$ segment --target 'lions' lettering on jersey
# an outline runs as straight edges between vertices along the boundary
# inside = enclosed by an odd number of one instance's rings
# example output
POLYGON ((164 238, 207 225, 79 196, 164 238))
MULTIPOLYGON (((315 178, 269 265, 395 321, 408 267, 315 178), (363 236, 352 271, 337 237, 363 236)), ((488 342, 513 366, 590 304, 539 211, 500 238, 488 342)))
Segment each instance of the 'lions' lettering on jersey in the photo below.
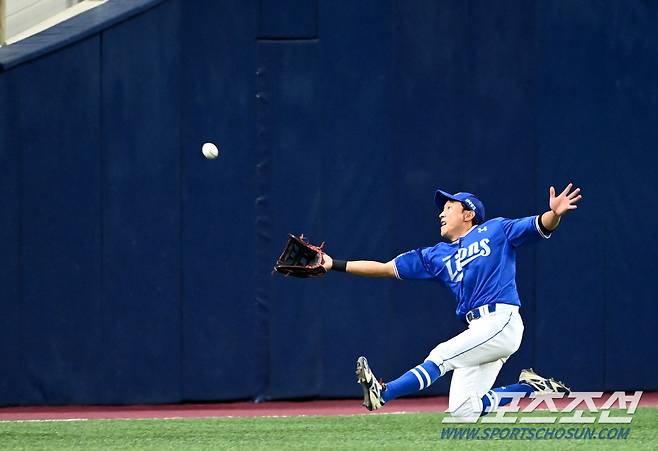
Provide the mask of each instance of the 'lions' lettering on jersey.
POLYGON ((515 270, 516 248, 522 245, 551 237, 542 233, 538 223, 539 216, 517 219, 495 218, 472 228, 463 236, 451 243, 441 242, 434 246, 412 250, 402 254, 394 259, 396 274, 399 279, 421 279, 442 282, 457 298, 457 316, 463 316, 471 309, 495 302, 520 305, 515 279, 515 270))
POLYGON ((443 258, 451 281, 461 281, 463 277, 463 268, 478 257, 485 257, 491 255, 491 250, 489 246, 490 241, 487 237, 477 242, 473 242, 466 248, 460 248, 456 254, 449 256, 443 258))

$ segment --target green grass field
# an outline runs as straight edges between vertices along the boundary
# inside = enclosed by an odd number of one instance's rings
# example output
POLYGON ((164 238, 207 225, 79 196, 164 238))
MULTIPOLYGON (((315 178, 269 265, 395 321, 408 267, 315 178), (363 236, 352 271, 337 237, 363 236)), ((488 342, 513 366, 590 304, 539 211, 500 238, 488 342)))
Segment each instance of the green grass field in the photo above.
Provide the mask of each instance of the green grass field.
MULTIPOLYGON (((626 439, 608 439, 474 440, 441 438, 442 430, 449 427, 470 428, 475 426, 441 424, 442 413, 310 417, 230 418, 169 420, 108 420, 33 422, 0 422, 0 447, 4 450, 176 450, 260 449, 265 450, 318 449, 336 450, 351 449, 378 449, 513 450, 537 449, 541 450, 564 449, 603 450, 658 450, 658 408, 639 408, 629 425, 560 425, 566 427, 587 427, 596 429, 597 433, 606 428, 604 435, 612 429, 630 428, 630 433, 626 439)), ((516 427, 555 427, 559 425, 480 425, 476 426, 481 434, 488 428, 510 429, 516 427)))

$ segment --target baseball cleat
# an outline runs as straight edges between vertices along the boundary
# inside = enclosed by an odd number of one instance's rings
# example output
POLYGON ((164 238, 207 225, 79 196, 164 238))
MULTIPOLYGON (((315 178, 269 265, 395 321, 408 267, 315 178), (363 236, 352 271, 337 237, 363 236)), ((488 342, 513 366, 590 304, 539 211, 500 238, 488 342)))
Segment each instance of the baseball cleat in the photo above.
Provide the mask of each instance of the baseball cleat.
POLYGON ((539 375, 531 368, 522 370, 519 377, 519 383, 524 383, 530 385, 537 393, 566 393, 567 395, 572 391, 563 382, 555 380, 552 378, 545 378, 539 375))
POLYGON ((362 386, 364 399, 363 404, 369 411, 377 410, 382 407, 385 403, 382 397, 382 393, 385 389, 384 385, 377 381, 369 366, 366 358, 362 356, 357 359, 356 368, 357 382, 362 386))

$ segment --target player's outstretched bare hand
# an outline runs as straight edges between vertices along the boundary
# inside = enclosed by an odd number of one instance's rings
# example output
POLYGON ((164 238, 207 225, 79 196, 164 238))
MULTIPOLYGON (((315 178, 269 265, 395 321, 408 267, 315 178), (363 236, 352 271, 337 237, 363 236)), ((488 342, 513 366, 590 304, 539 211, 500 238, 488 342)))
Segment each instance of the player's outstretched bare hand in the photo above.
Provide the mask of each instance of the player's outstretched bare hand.
POLYGON ((569 183, 565 189, 560 194, 556 196, 556 191, 552 185, 549 189, 549 194, 550 198, 549 203, 550 208, 557 216, 561 216, 568 212, 577 208, 577 203, 582 199, 582 195, 578 194, 582 191, 578 188, 572 190, 574 184, 569 183))

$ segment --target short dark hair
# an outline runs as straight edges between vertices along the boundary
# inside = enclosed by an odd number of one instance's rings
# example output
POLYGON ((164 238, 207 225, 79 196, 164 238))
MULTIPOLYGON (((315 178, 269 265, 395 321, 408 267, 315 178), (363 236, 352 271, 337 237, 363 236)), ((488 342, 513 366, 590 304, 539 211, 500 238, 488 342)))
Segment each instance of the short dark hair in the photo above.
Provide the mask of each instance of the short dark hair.
MULTIPOLYGON (((478 218, 477 214, 475 214, 472 220, 472 223, 475 227, 475 225, 479 225, 481 223, 478 219, 478 218)), ((467 211, 474 211, 468 205, 463 202, 459 202, 462 204, 464 210, 467 211)))

